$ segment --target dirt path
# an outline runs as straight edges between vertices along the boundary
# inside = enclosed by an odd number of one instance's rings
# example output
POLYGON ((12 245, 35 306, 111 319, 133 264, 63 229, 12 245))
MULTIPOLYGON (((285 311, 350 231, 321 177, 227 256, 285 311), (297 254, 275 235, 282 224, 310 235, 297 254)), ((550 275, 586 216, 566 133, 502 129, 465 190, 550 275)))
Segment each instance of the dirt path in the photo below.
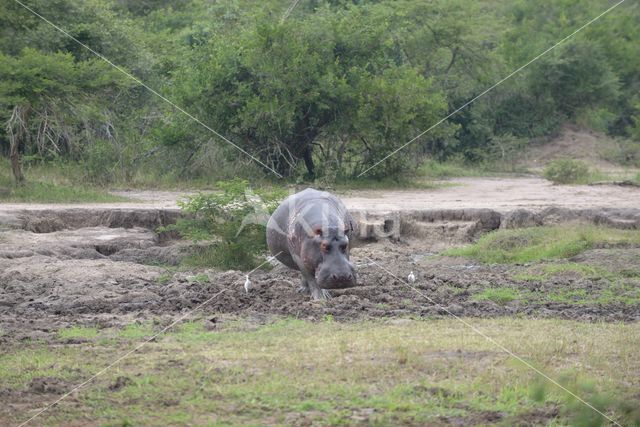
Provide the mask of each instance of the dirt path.
MULTIPOLYGON (((640 208, 640 188, 609 185, 590 186, 586 185, 566 186, 556 186, 544 179, 533 177, 503 177, 499 178, 461 178, 445 181, 450 185, 435 189, 413 190, 357 190, 342 192, 341 196, 348 208, 372 211, 405 210, 490 208, 502 212, 522 208, 533 210, 541 210, 548 207, 585 208, 640 208)), ((146 209, 179 209, 176 202, 191 192, 153 191, 113 191, 114 194, 131 198, 131 202, 100 204, 28 204, 22 203, 0 204, 0 211, 83 208, 146 209)))
POLYGON ((403 210, 488 208, 502 212, 522 208, 530 210, 541 210, 548 207, 583 208, 640 208, 640 188, 610 185, 594 186, 583 185, 569 186, 556 186, 546 180, 534 177, 522 178, 513 178, 461 178, 450 180, 453 186, 430 190, 356 191, 347 193, 343 199, 349 208, 371 210, 403 210))

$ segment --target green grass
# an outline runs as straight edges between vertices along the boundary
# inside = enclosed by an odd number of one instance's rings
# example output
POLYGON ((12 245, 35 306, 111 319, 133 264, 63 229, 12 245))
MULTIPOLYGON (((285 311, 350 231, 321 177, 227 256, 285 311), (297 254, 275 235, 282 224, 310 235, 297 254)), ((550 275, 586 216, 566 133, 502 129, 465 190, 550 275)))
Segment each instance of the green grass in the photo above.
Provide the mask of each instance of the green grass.
MULTIPOLYGON (((82 184, 83 180, 78 177, 71 179, 65 178, 65 165, 60 166, 60 170, 56 170, 48 166, 25 168, 26 182, 20 185, 15 183, 11 174, 11 170, 8 160, 0 158, 0 202, 30 202, 53 203, 71 203, 92 202, 101 203, 130 201, 130 199, 110 194, 105 188, 93 187, 82 184)), ((70 176, 76 173, 75 168, 73 173, 69 172, 70 176)))
POLYGON ((432 159, 428 159, 418 168, 417 175, 424 178, 437 179, 443 179, 461 177, 479 177, 492 176, 506 174, 516 174, 529 172, 525 169, 516 167, 515 164, 505 164, 498 162, 470 163, 458 160, 453 160, 441 162, 432 159))
MULTIPOLYGON (((486 423, 482 415, 501 413, 503 425, 523 424, 528 414, 560 405, 560 424, 580 425, 574 418, 586 412, 591 422, 599 417, 583 406, 577 406, 557 387, 538 381, 538 376, 454 319, 415 321, 394 325, 378 320, 347 324, 333 321, 316 322, 286 319, 258 327, 242 319, 221 323, 215 332, 205 330, 201 322, 185 323, 128 357, 74 395, 42 415, 38 422, 48 425, 66 425, 90 422, 99 425, 202 424, 223 425, 286 425, 297 424, 346 425, 430 425, 447 421, 465 424, 486 423), (120 388, 113 388, 117 377, 128 378, 120 388)), ((635 350, 640 344, 640 324, 584 324, 568 320, 496 319, 473 319, 474 327, 491 336, 573 390, 597 402, 623 424, 637 423, 639 414, 626 413, 621 401, 633 403, 640 381, 636 374, 640 356, 635 350)), ((3 398, 7 402, 22 398, 20 406, 4 405, 0 410, 0 424, 18 424, 26 419, 29 408, 24 399, 32 379, 46 376, 60 379, 71 388, 101 369, 153 331, 140 325, 126 331, 101 330, 99 335, 117 336, 117 341, 103 342, 98 336, 84 346, 55 343, 14 343, 0 355, 0 381, 7 390, 3 398)))
POLYGON ((203 284, 211 282, 210 281, 210 279, 208 275, 203 273, 200 273, 193 276, 187 276, 187 280, 190 282, 195 282, 203 284))
POLYGON ((520 295, 518 291, 514 289, 504 287, 506 288, 487 288, 481 292, 474 295, 473 299, 478 301, 485 300, 489 300, 501 305, 504 305, 512 301, 520 298, 520 295))
POLYGON ((621 304, 631 306, 640 305, 640 283, 636 281, 614 280, 597 290, 571 287, 558 287, 554 289, 530 290, 526 288, 508 287, 497 287, 487 288, 473 295, 471 299, 477 301, 490 300, 500 305, 504 305, 516 300, 529 304, 561 303, 575 305, 604 305, 621 304))
POLYGON ((72 328, 62 329, 58 331, 58 337, 62 339, 79 338, 87 339, 91 339, 97 337, 99 332, 97 328, 91 327, 70 327, 72 328))
POLYGON ((146 324, 136 324, 138 323, 129 325, 123 329, 118 332, 118 337, 130 340, 140 340, 152 336, 155 330, 150 325, 146 324))
POLYGON ((374 190, 397 189, 422 189, 429 190, 448 187, 456 185, 452 183, 434 182, 428 179, 417 177, 396 179, 390 178, 378 179, 366 178, 348 179, 341 180, 335 183, 328 184, 327 191, 335 190, 339 191, 360 190, 374 190))
POLYGON ((498 230, 487 234, 479 239, 477 243, 460 248, 454 248, 443 252, 444 255, 469 257, 485 263, 528 263, 548 259, 562 259, 569 258, 598 245, 640 245, 640 230, 622 230, 589 225, 572 224, 550 227, 538 227, 510 230, 498 230))
POLYGON ((472 165, 461 162, 452 161, 446 162, 439 162, 430 158, 420 166, 418 170, 418 175, 422 177, 436 179, 442 179, 459 177, 482 176, 486 176, 491 174, 491 172, 484 169, 478 165, 472 165))
POLYGON ((579 277, 591 279, 604 278, 612 280, 618 277, 628 277, 622 273, 617 275, 603 268, 581 263, 564 262, 559 264, 550 264, 536 265, 528 268, 527 271, 516 273, 513 277, 518 280, 531 281, 540 281, 547 280, 554 276, 565 274, 573 274, 579 277))
POLYGON ((523 170, 515 170, 511 167, 505 168, 496 163, 467 163, 460 161, 450 161, 440 162, 429 158, 410 176, 403 177, 399 179, 390 178, 380 179, 365 178, 361 179, 348 179, 329 185, 340 191, 370 189, 375 190, 404 188, 421 189, 434 189, 451 187, 458 184, 439 181, 450 178, 465 177, 476 177, 493 176, 508 173, 518 173, 527 172, 523 170))
POLYGON ((545 168, 543 172, 544 177, 556 184, 582 184, 603 183, 617 181, 629 181, 640 185, 640 172, 633 176, 633 169, 622 172, 612 172, 608 173, 588 165, 583 161, 568 159, 558 159, 550 162, 545 168))
POLYGON ((0 200, 6 202, 29 202, 52 203, 80 203, 87 202, 104 203, 130 201, 130 199, 110 194, 105 190, 96 189, 73 185, 69 186, 37 182, 27 182, 22 185, 7 184, 0 182, 0 187, 7 189, 8 193, 0 192, 0 200))

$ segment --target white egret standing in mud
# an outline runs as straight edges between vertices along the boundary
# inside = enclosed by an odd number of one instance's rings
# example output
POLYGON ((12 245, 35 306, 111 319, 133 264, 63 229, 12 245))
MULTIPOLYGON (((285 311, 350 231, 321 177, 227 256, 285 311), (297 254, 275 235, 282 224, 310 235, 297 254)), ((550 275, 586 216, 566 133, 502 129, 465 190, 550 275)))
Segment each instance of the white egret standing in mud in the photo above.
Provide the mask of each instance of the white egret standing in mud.
POLYGON ((248 294, 252 289, 252 283, 249 278, 249 275, 246 275, 246 279, 244 285, 245 290, 248 294))
POLYGON ((415 281, 415 276, 413 272, 414 271, 410 271, 410 273, 407 278, 409 283, 414 283, 415 281))

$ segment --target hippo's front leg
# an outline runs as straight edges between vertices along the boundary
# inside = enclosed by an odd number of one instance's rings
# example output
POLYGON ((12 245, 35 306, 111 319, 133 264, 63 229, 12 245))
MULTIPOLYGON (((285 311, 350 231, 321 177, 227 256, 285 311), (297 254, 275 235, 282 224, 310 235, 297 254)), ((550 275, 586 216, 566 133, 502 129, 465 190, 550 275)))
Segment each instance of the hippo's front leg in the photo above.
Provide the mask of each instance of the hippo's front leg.
POLYGON ((310 294, 310 290, 309 285, 307 279, 306 279, 303 274, 300 285, 297 289, 298 294, 299 293, 306 294, 310 294))
POLYGON ((314 276, 303 271, 302 273, 303 275, 303 287, 306 283, 306 289, 311 295, 313 299, 318 300, 326 300, 331 298, 331 295, 329 291, 325 289, 321 289, 317 284, 316 280, 314 276))

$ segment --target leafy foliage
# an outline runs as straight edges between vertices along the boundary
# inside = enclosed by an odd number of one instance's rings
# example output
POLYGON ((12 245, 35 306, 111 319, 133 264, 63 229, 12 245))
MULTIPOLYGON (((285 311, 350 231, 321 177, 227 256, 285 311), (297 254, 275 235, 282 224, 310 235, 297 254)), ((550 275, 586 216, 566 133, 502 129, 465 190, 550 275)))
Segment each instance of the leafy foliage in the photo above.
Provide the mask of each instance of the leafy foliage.
POLYGON ((589 168, 583 161, 571 159, 557 159, 548 163, 543 172, 544 177, 556 184, 571 184, 584 183, 587 179, 589 175, 589 168))
MULTIPOLYGON (((29 6, 172 100, 282 174, 293 179, 318 179, 329 182, 353 178, 398 148, 603 11, 602 1, 560 0, 551 4, 541 0, 500 3, 491 0, 363 1, 314 0, 300 3, 286 21, 279 22, 290 1, 270 0, 258 3, 240 0, 131 1, 32 0, 29 6)), ((236 176, 259 177, 270 173, 96 57, 12 1, 0 4, 0 120, 7 125, 0 132, 0 153, 11 155, 10 139, 18 136, 21 142, 17 155, 44 162, 66 160, 84 163, 86 180, 103 184, 134 181, 140 173, 151 177, 204 178, 211 182, 236 176)), ((505 161, 523 149, 530 138, 552 136, 564 121, 576 121, 623 138, 640 141, 640 106, 639 4, 628 2, 509 79, 367 173, 371 179, 410 177, 426 158, 481 163, 494 160, 505 161)))
POLYGON ((244 179, 218 183, 219 192, 208 194, 199 194, 191 197, 185 202, 180 202, 180 207, 189 216, 178 220, 176 224, 165 227, 162 231, 178 231, 183 237, 191 239, 196 242, 205 241, 204 245, 185 262, 192 264, 206 265, 224 268, 249 269, 256 267, 260 262, 257 256, 266 250, 266 224, 270 214, 274 211, 285 194, 280 190, 262 190, 254 193, 244 179))

